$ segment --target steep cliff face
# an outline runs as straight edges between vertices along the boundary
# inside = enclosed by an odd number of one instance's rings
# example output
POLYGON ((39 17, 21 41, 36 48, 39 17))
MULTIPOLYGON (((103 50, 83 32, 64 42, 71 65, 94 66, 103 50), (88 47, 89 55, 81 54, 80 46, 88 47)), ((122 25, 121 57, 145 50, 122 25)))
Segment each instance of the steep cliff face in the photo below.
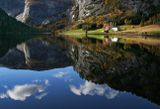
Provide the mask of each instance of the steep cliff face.
POLYGON ((105 6, 103 2, 101 1, 103 0, 74 0, 73 6, 71 10, 72 19, 78 20, 76 19, 81 19, 88 16, 95 15, 103 14, 105 11, 105 6))
POLYGON ((23 11, 24 4, 24 0, 0 0, 0 9, 1 7, 4 11, 5 10, 6 13, 9 13, 7 14, 13 17, 17 16, 17 15, 23 11))
POLYGON ((54 21, 58 20, 63 17, 63 16, 66 15, 67 8, 68 10, 71 5, 71 0, 1 0, 0 3, 0 8, 4 9, 8 14, 9 15, 16 18, 20 21, 24 23, 31 24, 42 24, 42 23, 46 24, 52 21, 54 21))
POLYGON ((77 20, 82 19, 88 16, 102 15, 113 14, 119 14, 128 16, 133 15, 139 13, 142 15, 147 16, 151 16, 156 13, 159 13, 160 11, 159 9, 160 5, 160 1, 158 0, 74 0, 74 4, 71 10, 71 16, 72 20, 77 20))
POLYGON ((32 24, 46 24, 51 22, 49 21, 56 21, 58 19, 62 18, 63 14, 64 16, 66 12, 70 5, 71 1, 72 0, 25 0, 25 3, 24 10, 21 14, 16 17, 17 19, 17 20, 21 21, 25 23, 32 24))

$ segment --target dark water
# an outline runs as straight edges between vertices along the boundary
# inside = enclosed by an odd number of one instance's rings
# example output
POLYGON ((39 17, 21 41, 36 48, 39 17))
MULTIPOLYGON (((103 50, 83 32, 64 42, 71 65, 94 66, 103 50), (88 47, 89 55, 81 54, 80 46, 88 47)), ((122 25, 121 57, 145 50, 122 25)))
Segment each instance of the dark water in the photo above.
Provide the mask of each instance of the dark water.
POLYGON ((160 67, 159 69, 160 61, 160 50, 159 46, 130 44, 116 42, 116 43, 107 44, 102 41, 98 41, 93 39, 83 39, 75 40, 67 38, 49 36, 49 37, 36 38, 28 40, 29 38, 18 41, 14 40, 12 45, 5 43, 5 41, 1 39, 1 47, 3 52, 1 52, 0 65, 0 109, 54 109, 108 109, 160 109, 160 67))

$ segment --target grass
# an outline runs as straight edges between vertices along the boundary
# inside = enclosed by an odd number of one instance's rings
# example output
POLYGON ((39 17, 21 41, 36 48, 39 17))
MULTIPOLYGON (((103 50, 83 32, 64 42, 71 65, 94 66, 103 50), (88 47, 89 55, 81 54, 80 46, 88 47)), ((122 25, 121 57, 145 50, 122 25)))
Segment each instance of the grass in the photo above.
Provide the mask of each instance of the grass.
MULTIPOLYGON (((120 41, 122 42, 129 43, 136 43, 136 44, 140 43, 152 45, 159 45, 160 47, 160 25, 151 25, 140 27, 142 26, 136 25, 122 25, 124 26, 120 26, 120 30, 122 31, 116 32, 110 31, 109 33, 110 37, 117 37, 121 39, 120 41), (150 37, 150 36, 146 39, 142 37, 141 36, 143 32, 147 32, 147 35, 155 35, 159 37, 150 37)), ((72 29, 74 30, 65 31, 61 33, 61 34, 69 36, 76 38, 81 38, 85 37, 85 31, 84 31, 81 29, 72 29)), ((88 37, 90 38, 94 38, 99 40, 103 40, 105 35, 107 34, 104 31, 103 33, 103 28, 100 29, 88 31, 88 37)))
MULTIPOLYGON (((144 27, 138 26, 128 26, 125 28, 127 29, 122 31, 123 33, 128 32, 140 34, 146 32, 147 32, 148 35, 160 35, 160 25, 150 25, 146 26, 142 26, 144 27)), ((125 27, 126 26, 122 26, 123 30, 125 27)))
MULTIPOLYGON (((160 37, 160 25, 151 25, 140 27, 142 26, 136 25, 122 25, 124 26, 120 26, 120 30, 121 31, 117 32, 110 31, 109 34, 115 34, 119 35, 127 33, 128 35, 130 32, 131 36, 133 34, 140 35, 145 32, 147 32, 147 35, 159 35, 160 37)), ((84 31, 81 29, 72 29, 74 30, 65 31, 61 34, 72 36, 81 35, 85 36, 85 31, 84 31)), ((95 30, 93 30, 89 31, 88 34, 89 35, 103 35, 107 34, 105 33, 103 28, 95 30)))
POLYGON ((143 44, 156 46, 160 46, 160 39, 154 38, 150 38, 146 39, 142 38, 123 38, 119 41, 123 43, 134 44, 143 44))

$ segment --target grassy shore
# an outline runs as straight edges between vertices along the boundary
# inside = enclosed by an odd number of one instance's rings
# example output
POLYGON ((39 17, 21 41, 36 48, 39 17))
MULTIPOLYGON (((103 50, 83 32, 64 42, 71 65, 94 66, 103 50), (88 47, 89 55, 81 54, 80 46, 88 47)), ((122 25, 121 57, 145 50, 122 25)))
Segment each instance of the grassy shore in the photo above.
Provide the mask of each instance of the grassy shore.
MULTIPOLYGON (((119 27, 120 29, 120 31, 116 32, 111 31, 107 34, 114 35, 122 35, 137 36, 142 35, 144 32, 148 34, 146 35, 156 36, 160 36, 160 25, 151 25, 140 27, 142 26, 132 25, 124 25, 119 27)), ((65 31, 61 34, 72 36, 85 36, 85 31, 84 31, 81 29, 70 29, 72 30, 65 31)), ((100 29, 88 31, 88 35, 106 35, 106 33, 105 33, 103 28, 100 29)))
MULTIPOLYGON (((108 35, 111 37, 117 37, 121 39, 121 42, 132 43, 140 43, 152 45, 159 45, 160 47, 160 25, 151 25, 140 27, 142 26, 128 25, 122 25, 124 26, 120 26, 120 30, 122 31, 116 32, 110 31, 108 35), (142 35, 145 31, 147 34, 147 39, 145 39, 142 35)), ((81 29, 74 29, 66 31, 65 31, 61 33, 61 34, 69 36, 76 38, 81 38, 85 37, 85 31, 81 29)), ((88 36, 89 38, 93 38, 101 40, 103 40, 105 35, 107 34, 103 31, 103 28, 100 29, 88 31, 88 36)))

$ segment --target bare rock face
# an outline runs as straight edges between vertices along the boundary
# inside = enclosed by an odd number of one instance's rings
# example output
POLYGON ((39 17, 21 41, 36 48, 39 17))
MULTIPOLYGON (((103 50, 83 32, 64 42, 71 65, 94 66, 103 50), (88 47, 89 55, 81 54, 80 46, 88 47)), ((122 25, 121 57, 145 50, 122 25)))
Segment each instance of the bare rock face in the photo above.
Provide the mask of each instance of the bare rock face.
POLYGON ((60 18, 62 18, 62 17, 66 12, 70 5, 71 1, 72 0, 25 0, 25 2, 24 11, 16 17, 17 19, 18 20, 25 23, 32 24, 46 24, 51 22, 49 21, 55 21, 60 18))
POLYGON ((86 17, 90 16, 103 15, 111 13, 116 13, 121 12, 127 15, 128 14, 130 13, 135 14, 139 12, 140 13, 147 16, 150 15, 151 15, 155 12, 153 11, 157 11, 156 13, 158 13, 158 8, 156 7, 160 7, 160 1, 158 0, 125 0, 108 0, 108 3, 107 0, 74 0, 74 3, 72 9, 70 11, 71 20, 80 20, 86 17))
POLYGON ((7 14, 13 17, 17 16, 17 15, 23 11, 24 4, 24 0, 0 0, 0 8, 6 11, 6 13, 9 13, 7 14))
POLYGON ((105 6, 103 2, 101 1, 103 0, 74 0, 74 4, 71 10, 71 18, 74 20, 80 19, 84 18, 88 16, 95 15, 103 14, 105 10, 105 6))

